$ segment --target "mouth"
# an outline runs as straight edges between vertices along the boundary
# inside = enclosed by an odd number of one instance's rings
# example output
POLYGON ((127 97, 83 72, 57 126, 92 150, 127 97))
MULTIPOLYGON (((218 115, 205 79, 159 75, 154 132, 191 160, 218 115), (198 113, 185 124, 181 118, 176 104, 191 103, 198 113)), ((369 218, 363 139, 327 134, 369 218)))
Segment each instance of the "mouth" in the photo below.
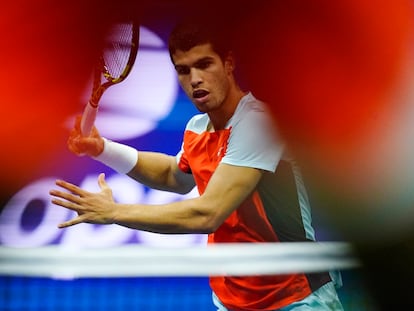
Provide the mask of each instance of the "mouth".
POLYGON ((204 90, 197 90, 192 93, 194 94, 192 94, 194 99, 200 99, 206 97, 209 93, 208 91, 204 90))

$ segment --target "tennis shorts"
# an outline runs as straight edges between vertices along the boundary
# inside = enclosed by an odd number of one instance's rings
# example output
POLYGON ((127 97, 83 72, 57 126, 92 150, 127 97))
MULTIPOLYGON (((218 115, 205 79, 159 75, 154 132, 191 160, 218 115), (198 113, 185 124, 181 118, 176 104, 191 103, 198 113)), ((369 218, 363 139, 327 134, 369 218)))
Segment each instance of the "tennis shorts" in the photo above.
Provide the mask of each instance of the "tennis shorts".
MULTIPOLYGON (((333 282, 329 282, 324 285, 302 300, 293 303, 285 307, 273 311, 307 311, 311 310, 326 311, 342 311, 344 310, 338 296, 333 282)), ((213 304, 217 307, 217 311, 231 311, 224 306, 219 300, 217 296, 213 293, 213 304)))

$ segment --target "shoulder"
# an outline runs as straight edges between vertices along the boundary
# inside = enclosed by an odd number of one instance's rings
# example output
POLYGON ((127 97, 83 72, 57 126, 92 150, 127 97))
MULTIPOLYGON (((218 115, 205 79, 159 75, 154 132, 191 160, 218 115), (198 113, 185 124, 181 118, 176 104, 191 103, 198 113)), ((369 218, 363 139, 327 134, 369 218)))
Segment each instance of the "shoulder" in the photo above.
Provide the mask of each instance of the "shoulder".
POLYGON ((240 108, 245 111, 248 112, 266 113, 267 112, 266 105, 264 102, 258 99, 250 92, 249 92, 242 98, 239 104, 240 108))
POLYGON ((253 131, 271 131, 276 132, 276 129, 269 110, 268 111, 267 105, 263 102, 254 97, 252 93, 247 93, 241 100, 230 122, 230 126, 234 127, 238 127, 249 128, 253 131))
POLYGON ((187 122, 186 129, 187 130, 195 132, 200 133, 205 131, 209 122, 209 119, 207 114, 198 114, 196 115, 195 115, 187 122))

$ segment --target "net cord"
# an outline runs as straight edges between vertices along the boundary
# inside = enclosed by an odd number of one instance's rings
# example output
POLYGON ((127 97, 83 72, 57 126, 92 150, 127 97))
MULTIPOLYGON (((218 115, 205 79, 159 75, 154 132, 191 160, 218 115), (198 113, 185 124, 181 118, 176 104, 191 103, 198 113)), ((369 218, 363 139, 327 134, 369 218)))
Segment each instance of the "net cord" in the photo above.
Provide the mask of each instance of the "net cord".
POLYGON ((189 277, 221 275, 245 275, 282 274, 300 272, 307 273, 358 268, 361 264, 354 255, 351 245, 344 242, 331 242, 309 243, 296 242, 292 243, 222 244, 203 247, 181 247, 163 248, 138 245, 129 245, 111 248, 79 249, 56 246, 50 246, 35 248, 13 248, 4 246, 0 247, 0 275, 64 278, 101 277, 142 277, 163 276, 167 277, 178 276, 189 277))

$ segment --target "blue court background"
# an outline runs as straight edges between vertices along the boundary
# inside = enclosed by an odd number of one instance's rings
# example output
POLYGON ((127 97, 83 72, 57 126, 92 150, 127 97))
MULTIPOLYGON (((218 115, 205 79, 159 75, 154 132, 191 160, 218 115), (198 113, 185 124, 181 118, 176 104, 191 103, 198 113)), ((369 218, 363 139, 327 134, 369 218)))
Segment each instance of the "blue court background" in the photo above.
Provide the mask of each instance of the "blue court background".
MULTIPOLYGON (((84 278, 69 280, 61 280, 46 278, 16 277, 0 277, 0 311, 7 311, 75 311, 90 311, 94 310, 107 311, 124 311, 128 310, 165 311, 214 311, 207 278, 199 277, 113 278, 84 278)), ((347 270, 342 273, 344 285, 338 292, 343 303, 345 311, 373 311, 377 310, 364 286, 359 270, 347 270)))

